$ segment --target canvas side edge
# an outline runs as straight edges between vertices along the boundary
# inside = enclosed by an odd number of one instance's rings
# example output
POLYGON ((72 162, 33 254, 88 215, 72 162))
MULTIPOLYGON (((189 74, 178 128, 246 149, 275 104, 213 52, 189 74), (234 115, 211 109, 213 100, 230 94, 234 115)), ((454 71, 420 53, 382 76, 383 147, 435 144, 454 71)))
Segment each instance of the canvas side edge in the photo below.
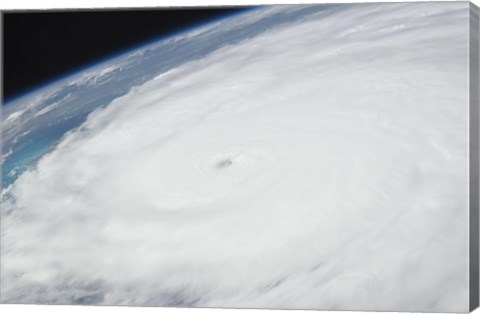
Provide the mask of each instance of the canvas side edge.
POLYGON ((469 108, 469 190, 469 288, 469 310, 472 311, 479 306, 479 206, 479 141, 480 137, 479 132, 479 54, 479 8, 470 2, 469 9, 469 108))

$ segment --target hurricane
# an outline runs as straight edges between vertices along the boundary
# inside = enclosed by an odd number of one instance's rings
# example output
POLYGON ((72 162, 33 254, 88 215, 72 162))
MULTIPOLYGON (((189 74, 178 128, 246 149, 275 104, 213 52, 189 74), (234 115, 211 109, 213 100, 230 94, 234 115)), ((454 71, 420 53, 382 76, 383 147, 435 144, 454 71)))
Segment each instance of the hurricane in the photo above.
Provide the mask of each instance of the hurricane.
POLYGON ((72 110, 83 110, 70 104, 83 102, 76 89, 112 84, 136 64, 128 60, 162 54, 162 61, 176 58, 164 51, 181 43, 195 43, 188 56, 117 93, 100 106, 89 106, 75 127, 68 127, 53 143, 30 150, 30 164, 18 164, 25 159, 3 147, 4 160, 13 160, 11 177, 2 190, 1 300, 7 303, 86 304, 156 306, 310 309, 429 311, 468 311, 468 246, 468 76, 467 2, 427 3, 409 3, 330 5, 291 5, 262 7, 194 29, 130 54, 56 86, 14 106, 2 118, 2 133, 21 144, 25 127, 43 118, 59 121, 72 110))

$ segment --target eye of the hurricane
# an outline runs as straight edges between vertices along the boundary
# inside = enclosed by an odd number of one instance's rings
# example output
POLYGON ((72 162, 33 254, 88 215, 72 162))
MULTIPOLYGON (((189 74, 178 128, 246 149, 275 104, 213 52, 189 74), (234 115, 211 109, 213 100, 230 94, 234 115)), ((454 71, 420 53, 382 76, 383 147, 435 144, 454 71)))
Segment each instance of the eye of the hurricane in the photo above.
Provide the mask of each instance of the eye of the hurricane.
MULTIPOLYGON (((130 182, 141 182, 143 188, 138 192, 149 206, 161 212, 169 211, 204 210, 215 208, 216 204, 225 198, 231 199, 242 198, 257 191, 263 187, 268 186, 277 178, 274 174, 278 168, 279 163, 273 152, 267 147, 259 147, 249 144, 232 146, 209 142, 208 145, 187 145, 188 143, 177 143, 169 149, 152 155, 148 163, 138 161, 138 167, 132 167, 133 171, 128 174, 130 182)), ((127 194, 123 196, 127 198, 138 194, 127 194)))
POLYGON ((216 162, 215 165, 216 168, 221 170, 229 167, 233 164, 233 160, 229 158, 226 158, 216 162))

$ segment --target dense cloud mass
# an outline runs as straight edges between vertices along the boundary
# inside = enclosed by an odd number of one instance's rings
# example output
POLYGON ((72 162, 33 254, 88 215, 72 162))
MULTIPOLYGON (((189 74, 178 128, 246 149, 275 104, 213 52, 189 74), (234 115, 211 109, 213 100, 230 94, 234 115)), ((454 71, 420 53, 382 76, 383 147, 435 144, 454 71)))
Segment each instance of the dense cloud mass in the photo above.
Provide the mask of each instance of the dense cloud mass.
MULTIPOLYGON (((284 24, 166 72, 91 114, 81 128, 68 133, 55 149, 39 160, 35 170, 25 172, 8 189, 2 205, 2 303, 62 303, 177 306, 468 312, 467 200, 468 196, 468 46, 467 29, 468 3, 454 3, 336 5, 291 24, 284 24)), ((282 6, 278 10, 292 10, 296 7, 282 6)))

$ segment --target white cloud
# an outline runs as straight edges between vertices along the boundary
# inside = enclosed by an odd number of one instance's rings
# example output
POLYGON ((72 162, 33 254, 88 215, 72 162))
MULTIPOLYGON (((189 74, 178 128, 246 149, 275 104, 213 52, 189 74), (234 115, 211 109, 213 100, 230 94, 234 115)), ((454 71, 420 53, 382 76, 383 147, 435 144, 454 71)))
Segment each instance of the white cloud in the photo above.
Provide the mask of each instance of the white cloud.
POLYGON ((414 4, 353 5, 292 25, 286 25, 216 52, 162 75, 91 114, 81 130, 69 133, 55 149, 40 160, 36 170, 24 173, 9 189, 11 197, 2 203, 2 302, 77 303, 326 309, 440 311, 467 311, 467 154, 468 150, 467 57, 467 3, 418 3, 414 4))
POLYGON ((18 119, 25 111, 26 110, 19 110, 21 111, 16 111, 12 113, 5 119, 5 123, 10 123, 18 119))
POLYGON ((61 105, 61 101, 59 101, 52 103, 53 104, 47 106, 34 114, 34 117, 38 117, 43 115, 57 108, 61 105))

